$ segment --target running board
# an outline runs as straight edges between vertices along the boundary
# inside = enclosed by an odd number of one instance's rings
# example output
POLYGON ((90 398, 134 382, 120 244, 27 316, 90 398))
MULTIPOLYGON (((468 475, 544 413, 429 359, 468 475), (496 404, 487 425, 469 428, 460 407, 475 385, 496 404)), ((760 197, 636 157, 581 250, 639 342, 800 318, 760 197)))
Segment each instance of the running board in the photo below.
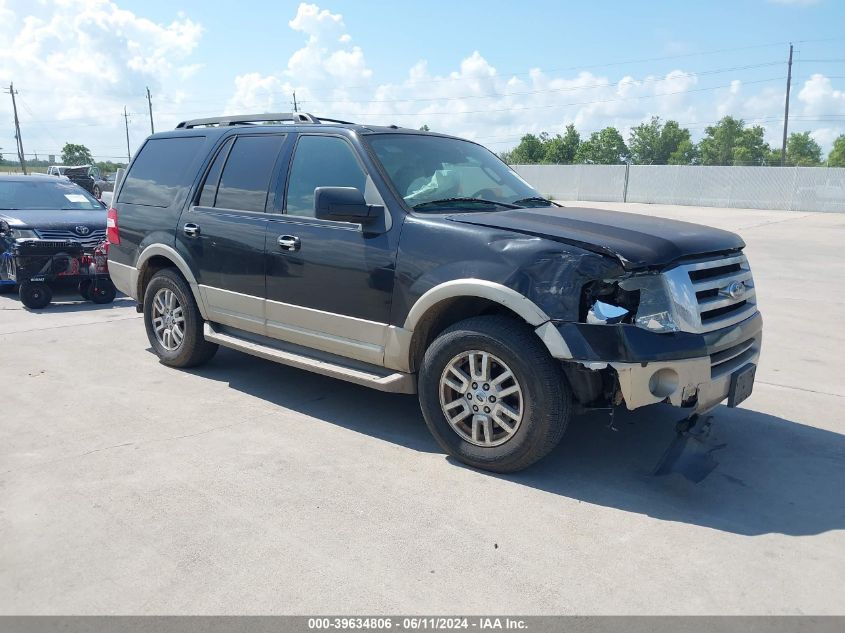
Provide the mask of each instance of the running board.
POLYGON ((365 386, 386 392, 412 394, 416 393, 416 380, 413 374, 398 372, 391 373, 383 368, 283 342, 274 340, 272 344, 257 341, 230 330, 222 331, 221 327, 205 322, 203 333, 206 340, 226 347, 275 362, 365 386))

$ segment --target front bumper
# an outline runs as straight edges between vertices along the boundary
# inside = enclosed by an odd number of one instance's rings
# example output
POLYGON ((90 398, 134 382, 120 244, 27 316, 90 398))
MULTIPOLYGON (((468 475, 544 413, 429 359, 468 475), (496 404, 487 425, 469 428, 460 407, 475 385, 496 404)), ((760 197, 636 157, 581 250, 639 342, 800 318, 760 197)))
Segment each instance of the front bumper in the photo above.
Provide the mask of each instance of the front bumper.
POLYGON ((576 361, 588 369, 600 370, 609 367, 615 371, 626 407, 632 409, 664 401, 676 406, 691 407, 691 413, 704 413, 728 398, 733 373, 745 365, 758 363, 762 341, 762 317, 759 312, 740 323, 705 334, 682 333, 656 334, 632 325, 591 325, 576 323, 561 323, 556 325, 576 361))

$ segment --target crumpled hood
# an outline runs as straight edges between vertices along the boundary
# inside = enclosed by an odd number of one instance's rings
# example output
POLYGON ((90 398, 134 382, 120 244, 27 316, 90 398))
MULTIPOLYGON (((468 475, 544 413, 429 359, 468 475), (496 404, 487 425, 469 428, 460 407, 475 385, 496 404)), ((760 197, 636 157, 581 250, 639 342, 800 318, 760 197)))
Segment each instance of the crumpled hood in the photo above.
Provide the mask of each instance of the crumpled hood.
POLYGON ((0 220, 5 220, 12 228, 43 229, 65 229, 72 230, 77 226, 83 225, 92 230, 98 230, 106 228, 107 209, 83 210, 41 210, 9 209, 0 211, 0 220))
POLYGON ((627 269, 662 266, 686 257, 741 249, 746 245, 739 236, 730 232, 696 224, 624 212, 587 208, 561 207, 545 207, 491 212, 456 214, 448 217, 452 221, 514 231, 572 244, 591 251, 617 257, 627 269))

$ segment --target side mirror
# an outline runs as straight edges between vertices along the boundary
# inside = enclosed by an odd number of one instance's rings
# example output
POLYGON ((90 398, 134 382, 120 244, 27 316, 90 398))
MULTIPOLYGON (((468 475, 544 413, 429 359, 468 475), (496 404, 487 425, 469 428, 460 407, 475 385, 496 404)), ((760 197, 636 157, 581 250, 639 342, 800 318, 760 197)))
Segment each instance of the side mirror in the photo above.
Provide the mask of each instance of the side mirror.
POLYGON ((315 191, 315 217, 319 219, 331 220, 365 224, 372 222, 383 216, 384 212, 384 207, 377 205, 368 205, 361 191, 353 187, 317 187, 315 191))

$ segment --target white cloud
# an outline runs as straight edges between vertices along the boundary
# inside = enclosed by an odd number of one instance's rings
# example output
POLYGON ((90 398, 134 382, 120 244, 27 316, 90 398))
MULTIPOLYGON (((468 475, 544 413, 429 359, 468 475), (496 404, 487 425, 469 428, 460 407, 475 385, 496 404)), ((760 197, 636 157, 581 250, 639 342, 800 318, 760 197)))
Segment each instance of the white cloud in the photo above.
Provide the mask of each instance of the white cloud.
MULTIPOLYGON (((415 128, 427 123, 432 129, 477 139, 498 151, 513 146, 524 133, 562 133, 567 123, 574 123, 583 136, 608 125, 617 126, 626 136, 631 127, 654 115, 688 125, 696 138, 703 133, 704 127, 729 114, 766 127, 772 142, 778 142, 779 116, 784 102, 781 85, 750 85, 728 75, 701 77, 680 67, 662 75, 626 76, 619 80, 585 71, 564 78, 537 68, 515 75, 502 74, 485 58, 482 51, 473 51, 457 61, 457 69, 444 74, 432 74, 425 59, 415 64, 401 81, 376 83, 361 48, 348 46, 351 39, 341 15, 303 2, 289 26, 305 36, 304 46, 292 54, 285 69, 271 75, 244 74, 235 79, 235 93, 227 105, 227 111, 288 110, 293 90, 306 110, 315 114, 373 124, 396 124, 415 128)), ((835 98, 828 87, 827 99, 835 98)))
MULTIPOLYGON (((778 144, 783 104, 783 83, 739 80, 733 72, 698 75, 681 66, 663 74, 634 74, 622 77, 586 71, 563 73, 533 67, 517 74, 502 73, 485 56, 485 50, 464 51, 450 71, 434 73, 424 58, 409 68, 405 76, 389 81, 375 77, 362 46, 355 45, 341 14, 303 2, 287 24, 302 44, 272 73, 250 72, 246 58, 244 71, 233 77, 230 96, 209 96, 196 89, 203 66, 195 56, 203 27, 180 13, 170 23, 158 23, 120 8, 108 0, 54 0, 50 1, 0 0, 0 83, 13 79, 21 93, 26 150, 58 150, 65 141, 84 142, 102 157, 124 154, 122 109, 125 103, 138 114, 130 134, 136 146, 148 132, 143 87, 151 86, 158 130, 172 126, 177 120, 220 113, 290 111, 293 91, 302 109, 324 116, 375 124, 396 124, 415 128, 427 123, 432 129, 477 139, 497 151, 514 146, 525 132, 562 133, 567 123, 574 123, 583 136, 611 124, 627 135, 629 129, 652 116, 677 120, 699 138, 706 126, 729 114, 766 127, 770 142, 778 144)), ((792 93, 796 117, 790 130, 816 130, 823 147, 840 130, 838 121, 822 116, 845 111, 845 96, 824 75, 814 75, 792 93)), ((8 127, 0 135, 0 145, 7 149, 15 144, 8 127)))
MULTIPOLYGON (((65 141, 82 142, 98 148, 97 153, 118 156, 124 153, 120 148, 123 121, 119 114, 126 103, 140 103, 146 85, 163 97, 163 91, 198 71, 201 65, 188 62, 202 36, 202 26, 181 14, 165 25, 120 8, 108 0, 55 0, 51 2, 28 2, 24 0, 0 0, 0 81, 14 81, 20 94, 21 120, 29 135, 23 134, 27 153, 59 150, 65 141), (91 121, 92 112, 106 115, 91 121), (86 127, 80 127, 79 120, 87 117, 86 127)), ((132 133, 138 143, 143 136, 145 124, 132 133)), ((0 145, 11 146, 4 132, 0 145)))

